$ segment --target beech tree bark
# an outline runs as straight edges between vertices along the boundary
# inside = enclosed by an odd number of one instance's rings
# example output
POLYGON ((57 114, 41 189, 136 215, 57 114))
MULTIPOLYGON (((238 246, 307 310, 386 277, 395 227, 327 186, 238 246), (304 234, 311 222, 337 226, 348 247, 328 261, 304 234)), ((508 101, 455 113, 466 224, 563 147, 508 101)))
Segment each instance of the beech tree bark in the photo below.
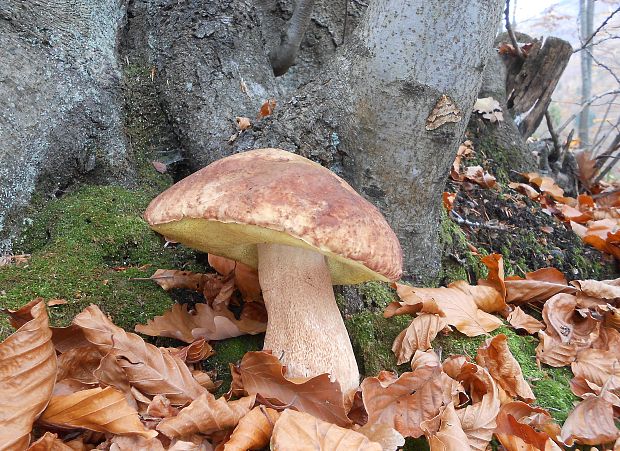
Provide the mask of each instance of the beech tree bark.
MULTIPOLYGON (((463 135, 492 45, 503 2, 499 0, 374 0, 364 15, 362 2, 350 3, 346 31, 344 25, 344 4, 317 1, 296 65, 284 77, 274 78, 267 53, 279 43, 280 32, 292 9, 292 1, 196 0, 130 0, 124 29, 96 37, 112 49, 105 54, 116 67, 138 65, 151 67, 155 93, 167 123, 161 133, 172 133, 177 149, 167 149, 180 155, 179 174, 194 170, 231 153, 264 146, 280 147, 312 158, 345 177, 361 193, 381 209, 399 236, 404 250, 407 275, 419 281, 431 279, 438 271, 440 250, 437 244, 441 194, 451 162, 463 135), (228 140, 235 131, 235 116, 247 116, 253 120, 252 128, 241 133, 231 145, 228 140), (274 97, 278 103, 274 114, 259 121, 254 118, 265 99, 274 97)), ((111 17, 123 16, 125 2, 107 0, 113 8, 73 20, 69 29, 105 29, 111 17)), ((46 54, 55 64, 64 43, 52 43, 46 54)), ((57 130, 70 123, 64 109, 52 122, 57 130)), ((102 102, 118 117, 124 116, 117 102, 102 102)), ((50 30, 66 27, 53 15, 47 18, 50 30)), ((118 100, 118 82, 102 90, 118 100)), ((66 162, 81 140, 77 139, 63 154, 66 162)), ((10 36, 21 44, 28 38, 11 29, 10 36)), ((85 78, 85 86, 102 86, 93 76, 85 78)), ((12 19, 1 14, 0 26, 10 27, 12 19)), ((91 140, 96 148, 106 138, 97 134, 91 140)), ((53 74, 54 86, 63 86, 64 78, 53 74)), ((16 95, 16 87, 0 87, 0 103, 6 88, 16 95)), ((96 159, 91 172, 99 175, 100 159, 96 159)), ((30 136, 22 145, 30 147, 37 140, 30 136)), ((63 181, 68 185, 77 177, 68 174, 63 181)), ((37 169, 33 178, 44 177, 45 171, 37 169)))

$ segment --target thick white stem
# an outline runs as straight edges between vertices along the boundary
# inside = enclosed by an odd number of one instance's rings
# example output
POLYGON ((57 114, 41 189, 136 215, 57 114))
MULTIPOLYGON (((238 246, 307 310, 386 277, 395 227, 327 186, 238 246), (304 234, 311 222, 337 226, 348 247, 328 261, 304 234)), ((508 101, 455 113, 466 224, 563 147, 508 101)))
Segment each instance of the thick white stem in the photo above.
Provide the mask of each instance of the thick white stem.
POLYGON ((359 373, 349 338, 334 297, 330 274, 323 255, 309 250, 278 244, 260 244, 258 248, 259 266, 259 278, 268 315, 268 323, 264 345, 264 350, 270 350, 286 365, 288 378, 303 377, 310 377, 325 373, 331 374, 340 384, 344 393, 359 386, 359 373))

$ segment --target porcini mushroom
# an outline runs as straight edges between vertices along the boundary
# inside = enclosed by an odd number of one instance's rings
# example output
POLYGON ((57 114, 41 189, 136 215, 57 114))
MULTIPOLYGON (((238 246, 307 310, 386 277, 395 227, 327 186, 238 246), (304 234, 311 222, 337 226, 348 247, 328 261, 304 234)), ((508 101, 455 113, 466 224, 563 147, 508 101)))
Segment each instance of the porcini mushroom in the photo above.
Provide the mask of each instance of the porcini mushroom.
POLYGON ((298 155, 282 150, 269 148, 243 152, 217 161, 175 184, 152 201, 144 216, 153 229, 169 238, 195 249, 237 260, 257 269, 268 317, 264 348, 272 351, 287 366, 287 377, 310 377, 327 372, 339 382, 344 393, 359 385, 359 373, 348 335, 334 297, 332 284, 354 284, 369 280, 398 280, 402 271, 402 252, 397 238, 379 211, 350 187, 345 181, 324 167, 298 155))

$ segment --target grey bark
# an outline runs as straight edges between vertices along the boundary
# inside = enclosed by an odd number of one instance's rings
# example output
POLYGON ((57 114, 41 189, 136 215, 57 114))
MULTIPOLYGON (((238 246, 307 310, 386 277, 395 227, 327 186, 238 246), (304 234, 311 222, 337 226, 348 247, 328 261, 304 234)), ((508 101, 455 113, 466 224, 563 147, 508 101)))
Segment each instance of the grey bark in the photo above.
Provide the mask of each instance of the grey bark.
POLYGON ((580 40, 585 43, 590 40, 580 55, 581 59, 581 74, 582 78, 581 101, 583 107, 579 116, 579 120, 578 135, 583 147, 588 147, 589 143, 590 113, 590 107, 586 102, 590 99, 592 86, 592 59, 593 44, 590 38, 593 32, 593 22, 595 5, 594 0, 580 0, 579 16, 580 24, 580 40))
POLYGON ((118 85, 120 73, 116 55, 116 43, 125 13, 123 2, 116 0, 103 0, 96 2, 84 0, 36 0, 30 1, 0 0, 0 143, 0 253, 10 250, 10 237, 22 225, 18 214, 29 201, 37 185, 44 196, 60 195, 73 180, 80 179, 131 184, 134 178, 123 137, 118 85))
POLYGON ((287 29, 282 35, 280 44, 270 52, 269 56, 273 71, 275 76, 283 76, 294 63, 304 35, 309 23, 313 8, 314 0, 297 0, 293 14, 287 25, 287 29))
MULTIPOLYGON (((302 44, 297 64, 284 77, 274 78, 267 53, 277 40, 292 2, 229 0, 134 0, 129 3, 128 23, 122 41, 120 61, 154 67, 153 82, 170 129, 185 161, 184 167, 191 171, 231 153, 257 147, 275 146, 308 156, 338 172, 381 209, 398 234, 404 249, 407 275, 418 280, 430 280, 438 270, 440 249, 437 243, 441 193, 448 170, 460 141, 479 87, 502 1, 467 0, 433 1, 396 0, 374 1, 355 35, 349 35, 343 48, 344 4, 318 1, 302 44), (444 95, 452 99, 454 121, 427 131, 426 120, 444 95), (231 145, 227 139, 236 131, 235 116, 246 116, 253 120, 252 128, 241 133, 231 145), (261 120, 255 119, 261 104, 273 96, 278 102, 275 113, 261 120)), ((353 1, 348 17, 351 30, 359 19, 363 6, 353 1)), ((111 117, 119 117, 118 101, 112 96, 105 105, 117 111, 111 117)), ((109 66, 118 67, 119 58, 111 44, 109 66)), ((113 83, 109 92, 115 93, 119 85, 113 83)), ((92 25, 88 29, 96 29, 105 21, 92 25)))

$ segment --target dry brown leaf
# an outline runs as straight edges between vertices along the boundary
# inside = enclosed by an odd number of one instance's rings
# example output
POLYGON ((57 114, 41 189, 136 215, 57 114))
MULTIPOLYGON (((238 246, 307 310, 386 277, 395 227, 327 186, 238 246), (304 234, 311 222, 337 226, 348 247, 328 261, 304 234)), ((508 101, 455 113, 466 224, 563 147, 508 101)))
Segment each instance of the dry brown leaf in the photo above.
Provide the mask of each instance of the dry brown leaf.
POLYGON ((525 279, 514 277, 505 279, 505 284, 507 292, 506 302, 520 305, 526 303, 541 302, 546 300, 559 293, 575 293, 574 287, 569 286, 564 274, 554 268, 542 268, 542 269, 532 272, 526 274, 525 279))
POLYGON ((522 183, 510 182, 508 186, 513 189, 525 195, 532 200, 536 200, 540 197, 540 193, 531 186, 527 184, 522 183))
POLYGON ((426 431, 426 435, 430 446, 430 451, 466 451, 471 450, 468 438, 461 426, 460 420, 454 409, 454 404, 450 402, 439 416, 440 424, 439 431, 426 431))
POLYGON ((554 335, 559 338, 562 343, 574 345, 577 348, 589 347, 592 343, 598 337, 601 326, 601 321, 596 320, 590 315, 583 318, 576 314, 577 304, 577 299, 574 295, 560 293, 549 299, 544 305, 542 313, 543 319, 547 327, 546 332, 550 335, 554 335))
POLYGON ((608 390, 615 390, 620 389, 620 364, 619 357, 620 349, 616 348, 612 350, 590 349, 585 349, 577 353, 575 361, 571 363, 571 369, 575 377, 581 377, 601 387, 605 385, 608 390))
POLYGON ((161 442, 156 438, 149 439, 139 435, 130 435, 126 436, 116 435, 110 440, 110 451, 135 451, 139 450, 158 451, 165 451, 165 449, 161 442))
POLYGON ((262 105, 259 111, 258 118, 260 119, 272 114, 276 106, 276 100, 272 98, 265 101, 262 105))
MULTIPOLYGON (((27 451, 73 451, 73 448, 72 448, 59 439, 57 435, 47 431, 44 435, 35 442, 31 444, 27 451)), ((4 447, 1 449, 10 449, 4 447)))
POLYGON ((212 451, 216 450, 218 451, 221 449, 219 447, 215 447, 206 439, 203 436, 197 435, 192 437, 191 436, 191 441, 181 440, 172 440, 172 446, 166 451, 212 451))
POLYGON ((206 274, 187 271, 158 269, 150 278, 165 290, 168 291, 172 289, 186 289, 198 292, 203 292, 206 284, 211 283, 215 283, 221 286, 221 277, 216 274, 206 274))
POLYGON ((443 314, 434 299, 430 298, 425 300, 415 294, 415 287, 397 283, 393 283, 391 286, 397 290, 397 294, 401 302, 393 302, 388 305, 384 313, 384 317, 389 318, 393 316, 418 313, 426 313, 437 314, 443 317, 443 314))
POLYGON ((236 320, 233 313, 223 306, 222 310, 216 311, 207 304, 197 303, 194 312, 189 312, 186 304, 176 304, 162 316, 158 316, 148 321, 146 325, 138 325, 134 328, 137 332, 152 336, 164 336, 178 339, 187 343, 191 343, 195 340, 201 338, 208 340, 221 340, 247 334, 257 334, 265 331, 267 323, 257 322, 250 319, 236 320))
POLYGON ((31 307, 30 314, 32 319, 20 326, 18 330, 0 344, 0 448, 5 449, 26 449, 29 443, 32 425, 44 409, 52 395, 57 367, 57 358, 52 342, 52 334, 48 324, 48 318, 44 302, 40 301, 31 307))
POLYGON ((431 348, 431 343, 438 333, 447 326, 447 321, 443 318, 437 315, 431 314, 422 314, 413 319, 413 320, 407 329, 403 330, 396 338, 393 344, 392 349, 397 358, 397 364, 399 365, 410 360, 416 350, 426 351, 431 348))
POLYGON ((421 299, 424 304, 434 301, 444 315, 449 324, 454 326, 461 332, 468 336, 475 336, 485 334, 494 330, 502 325, 501 320, 479 309, 473 296, 478 293, 470 290, 470 285, 463 281, 459 281, 447 287, 435 288, 420 288, 404 286, 402 290, 413 294, 416 298, 421 299))
POLYGON ((103 356, 95 346, 89 345, 75 348, 69 350, 58 357, 58 371, 56 377, 57 381, 62 381, 66 379, 72 379, 79 382, 83 385, 83 389, 93 388, 92 386, 97 385, 98 381, 94 374, 94 372, 98 367, 103 356))
POLYGON ((461 424, 463 430, 467 436, 472 450, 480 451, 484 451, 493 434, 496 426, 496 418, 499 412, 500 403, 498 390, 495 383, 487 370, 477 365, 468 363, 463 366, 459 375, 457 378, 463 385, 468 392, 472 400, 472 404, 464 408, 457 411, 461 424))
POLYGON ((244 300, 249 302, 256 301, 261 299, 261 290, 257 270, 245 264, 227 258, 209 254, 208 259, 209 265, 215 269, 220 274, 225 276, 234 271, 234 281, 235 285, 239 290, 244 300))
POLYGON ((215 354, 212 346, 207 342, 205 338, 201 338, 194 341, 190 344, 181 348, 169 348, 170 352, 178 357, 187 363, 196 363, 206 359, 215 354))
POLYGON ((444 192, 443 191, 442 197, 443 205, 445 209, 449 212, 452 211, 454 202, 456 198, 456 193, 444 192))
POLYGON ((308 413, 320 419, 343 426, 350 426, 350 421, 346 414, 342 392, 338 382, 331 382, 329 374, 323 374, 306 380, 302 382, 295 382, 285 378, 285 370, 278 358, 267 352, 248 352, 243 356, 239 369, 243 386, 247 393, 259 395, 277 405, 294 407, 300 411, 308 413))
POLYGON ((536 357, 538 361, 553 367, 560 367, 568 365, 575 360, 577 351, 574 345, 563 343, 557 335, 553 334, 549 334, 544 331, 540 331, 538 334, 540 341, 536 349, 536 357))
POLYGON ((560 438, 562 442, 570 446, 574 443, 590 445, 597 445, 615 441, 619 436, 617 427, 614 422, 613 407, 608 401, 598 397, 592 396, 580 402, 570 414, 563 425, 560 438))
POLYGON ((473 111, 481 114, 483 118, 488 120, 491 122, 504 121, 503 116, 502 109, 498 101, 491 97, 486 97, 484 98, 478 98, 474 104, 473 111))
POLYGON ((450 283, 449 287, 459 289, 470 296, 474 301, 477 307, 484 312, 489 313, 502 312, 506 312, 509 308, 505 302, 503 297, 499 291, 493 287, 481 285, 469 285, 466 281, 461 280, 450 283))
POLYGON ((372 442, 380 444, 383 451, 395 451, 405 444, 405 438, 400 433, 390 426, 383 424, 368 424, 368 423, 363 426, 354 425, 353 429, 358 432, 364 435, 372 442))
MULTIPOLYGON (((515 402, 503 405, 497 419, 497 427, 494 434, 507 451, 560 451, 560 449, 546 432, 537 431, 534 427, 526 422, 530 418, 515 418, 514 406, 515 402)), ((516 409, 523 410, 529 407, 533 412, 535 410, 523 402, 524 406, 516 409)), ((551 423, 551 416, 544 412, 551 423)))
POLYGON ((160 418, 173 417, 178 414, 179 410, 171 405, 169 400, 165 396, 161 395, 156 395, 153 399, 149 404, 146 410, 146 414, 151 417, 160 418))
POLYGON ((425 365, 417 367, 414 372, 406 372, 396 379, 385 372, 378 377, 368 377, 361 383, 363 401, 368 413, 368 424, 382 423, 394 428, 404 436, 419 437, 424 433, 421 427, 421 423, 438 415, 442 406, 451 401, 442 388, 447 385, 447 377, 439 365, 425 365))
POLYGON ((503 301, 506 297, 506 289, 504 281, 504 272, 503 255, 495 253, 483 257, 481 261, 488 269, 488 274, 487 279, 480 279, 478 282, 479 285, 486 285, 495 288, 500 294, 503 301))
POLYGON ((261 449, 268 445, 273 431, 274 425, 280 415, 276 410, 262 406, 256 406, 247 414, 241 419, 231 435, 229 440, 224 446, 224 451, 241 451, 261 449))
POLYGON ((533 334, 538 332, 546 327, 542 322, 524 312, 518 305, 509 315, 507 319, 510 324, 516 329, 522 329, 526 330, 529 334, 533 334))
POLYGON ((465 170, 462 175, 464 179, 468 180, 477 184, 484 188, 491 188, 495 187, 496 183, 496 178, 483 169, 481 166, 470 166, 465 168, 465 170))
POLYGON ((131 385, 148 395, 165 394, 172 403, 181 405, 196 398, 206 390, 196 382, 186 365, 177 357, 170 354, 167 350, 145 343, 143 339, 136 334, 128 333, 113 324, 107 316, 95 305, 91 305, 73 319, 73 324, 81 327, 86 338, 90 342, 103 352, 112 353, 126 373, 131 385))
POLYGON ((382 451, 381 445, 371 441, 364 435, 349 429, 343 428, 316 418, 309 414, 288 409, 280 415, 275 424, 269 448, 274 451, 314 451, 319 450, 342 451, 382 451))
POLYGON ((205 392, 186 407, 180 410, 177 416, 164 419, 156 428, 170 438, 178 438, 198 433, 207 435, 217 431, 234 428, 242 417, 248 413, 255 403, 255 396, 248 396, 235 401, 226 401, 223 397, 216 399, 211 393, 205 392))
POLYGON ((85 390, 68 395, 52 397, 47 407, 39 420, 46 424, 57 426, 75 428, 83 428, 95 431, 116 434, 137 434, 149 439, 157 436, 157 432, 146 429, 139 419, 138 412, 128 405, 123 394, 111 387, 103 389, 98 387, 90 390, 85 390))
POLYGON ((530 387, 524 378, 519 364, 512 354, 508 346, 507 337, 503 334, 499 334, 488 340, 478 349, 476 359, 477 363, 487 369, 497 384, 511 397, 517 397, 529 403, 536 399, 530 387))
POLYGON ((251 127, 251 123, 249 118, 245 117, 236 117, 235 119, 238 129, 242 131, 247 129, 251 127))
POLYGON ((620 279, 616 279, 614 280, 605 280, 601 281, 591 280, 580 280, 572 281, 571 284, 577 287, 583 293, 588 296, 609 301, 620 299, 620 279))
POLYGON ((538 187, 540 191, 545 192, 549 194, 556 200, 560 202, 564 201, 564 193, 563 189, 556 184, 555 180, 550 177, 542 176, 536 173, 522 173, 523 176, 531 183, 538 187))
MULTIPOLYGON (((74 326, 67 327, 51 327, 52 335, 52 341, 57 351, 61 353, 65 352, 72 348, 87 345, 88 343, 83 336, 80 329, 74 326)), ((17 329, 33 319, 31 309, 40 302, 44 302, 43 298, 39 297, 32 300, 17 310, 1 310, 10 316, 10 322, 13 327, 17 329)))

